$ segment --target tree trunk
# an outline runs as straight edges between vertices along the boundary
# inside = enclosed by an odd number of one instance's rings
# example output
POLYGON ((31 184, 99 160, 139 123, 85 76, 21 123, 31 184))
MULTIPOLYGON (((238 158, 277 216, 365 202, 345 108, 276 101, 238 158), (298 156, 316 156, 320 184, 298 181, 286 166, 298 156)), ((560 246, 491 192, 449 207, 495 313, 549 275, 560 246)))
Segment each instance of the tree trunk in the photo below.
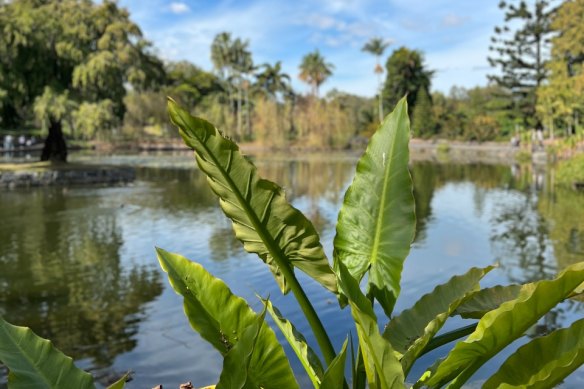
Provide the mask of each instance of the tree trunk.
POLYGON ((237 128, 236 130, 237 134, 237 138, 238 142, 243 140, 242 131, 242 99, 241 86, 238 86, 237 91, 237 117, 236 115, 237 123, 237 128))
POLYGON ((49 122, 49 133, 45 141, 41 156, 41 161, 45 161, 66 162, 67 158, 67 148, 62 130, 62 125, 61 120, 56 120, 50 117, 49 122))
POLYGON ((381 80, 381 72, 377 72, 377 69, 382 69, 379 64, 379 60, 378 58, 376 65, 376 69, 378 88, 378 107, 379 119, 380 123, 382 123, 384 118, 383 106, 382 97, 383 86, 381 80))
POLYGON ((246 110, 246 140, 251 140, 252 136, 251 124, 249 100, 249 95, 248 88, 249 90, 249 85, 247 85, 244 91, 245 104, 246 110))

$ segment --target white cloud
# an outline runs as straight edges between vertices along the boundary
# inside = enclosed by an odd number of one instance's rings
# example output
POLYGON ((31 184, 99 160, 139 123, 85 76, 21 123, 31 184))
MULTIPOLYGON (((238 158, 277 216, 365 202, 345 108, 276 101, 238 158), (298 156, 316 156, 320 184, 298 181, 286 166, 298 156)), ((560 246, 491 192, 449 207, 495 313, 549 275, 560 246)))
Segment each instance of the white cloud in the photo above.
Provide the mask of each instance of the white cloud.
POLYGON ((441 25, 445 27, 456 27, 460 26, 464 24, 468 21, 470 20, 470 16, 462 16, 451 13, 446 15, 442 18, 441 25))
POLYGON ((122 4, 130 8, 133 16, 142 26, 147 38, 154 42, 161 56, 168 60, 188 60, 211 71, 210 46, 215 35, 223 31, 231 32, 233 36, 249 40, 255 64, 282 62, 285 71, 292 77, 294 87, 303 92, 306 88, 297 80, 298 66, 303 55, 318 48, 326 59, 336 65, 335 73, 323 86, 321 95, 334 88, 366 96, 372 96, 377 89, 373 72, 374 58, 361 51, 361 47, 372 37, 377 36, 394 42, 384 56, 383 63, 392 50, 401 46, 424 51, 428 68, 437 70, 433 83, 433 89, 448 91, 452 85, 472 86, 486 83, 488 43, 493 27, 502 17, 496 3, 485 5, 457 0, 388 0, 325 0, 318 2, 299 0, 293 4, 283 0, 255 0, 248 2, 229 0, 189 3, 185 0, 177 0, 169 4, 163 0, 152 0, 157 6, 145 6, 144 0, 119 0, 122 4), (183 14, 180 18, 170 15, 170 11, 183 14), (159 14, 160 9, 167 10, 166 15, 159 14), (482 18, 475 18, 478 11, 482 18))
POLYGON ((174 2, 169 5, 169 8, 172 13, 179 14, 187 13, 191 10, 187 4, 179 2, 174 2))

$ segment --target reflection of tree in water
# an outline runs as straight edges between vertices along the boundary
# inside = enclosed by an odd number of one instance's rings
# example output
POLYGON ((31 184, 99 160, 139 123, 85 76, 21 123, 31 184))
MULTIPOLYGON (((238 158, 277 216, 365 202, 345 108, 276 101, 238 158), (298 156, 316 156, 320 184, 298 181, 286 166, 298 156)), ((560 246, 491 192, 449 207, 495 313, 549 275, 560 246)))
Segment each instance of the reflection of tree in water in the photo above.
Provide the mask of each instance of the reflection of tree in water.
POLYGON ((6 193, 6 200, 0 204, 0 214, 4 219, 0 233, 0 313, 10 322, 31 327, 40 336, 51 339, 59 349, 76 359, 88 359, 94 374, 105 382, 122 372, 107 371, 117 355, 132 350, 136 345, 135 337, 140 321, 145 317, 144 304, 151 301, 162 292, 162 285, 157 270, 141 266, 121 266, 119 252, 123 242, 120 228, 116 223, 116 210, 105 208, 88 211, 88 202, 95 201, 93 196, 68 196, 65 189, 52 189, 45 191, 36 191, 20 197, 18 193, 6 193))
POLYGON ((547 223, 537 210, 537 196, 533 193, 509 192, 505 194, 504 200, 495 205, 494 210, 492 235, 491 240, 496 258, 503 270, 507 272, 510 281, 516 283, 522 283, 551 278, 556 274, 557 267, 553 260, 553 250, 548 235, 547 223))
POLYGON ((584 260, 584 194, 567 188, 558 187, 546 192, 540 199, 538 206, 539 211, 547 221, 549 226, 549 235, 554 247, 554 253, 559 269, 584 260))
POLYGON ((456 183, 469 182, 473 183, 475 190, 474 195, 476 211, 481 214, 486 190, 496 188, 509 182, 511 178, 508 167, 496 165, 474 164, 439 164, 428 161, 418 161, 411 165, 411 171, 413 180, 417 222, 416 231, 416 242, 422 242, 426 237, 427 224, 432 220, 431 202, 435 192, 448 183, 456 183))
POLYGON ((423 242, 426 238, 426 232, 427 224, 431 219, 432 214, 431 203, 436 186, 436 172, 435 165, 425 162, 420 162, 415 164, 411 167, 411 171, 414 189, 416 220, 416 233, 415 242, 423 242))
MULTIPOLYGON (((552 278, 562 269, 571 264, 584 260, 584 252, 580 249, 584 242, 584 219, 581 214, 584 207, 584 195, 579 200, 577 193, 550 185, 537 192, 535 191, 542 189, 541 177, 537 176, 537 182, 526 185, 520 174, 517 178, 523 183, 524 191, 505 195, 505 201, 500 202, 495 209, 494 227, 491 239, 493 247, 502 268, 506 271, 511 282, 522 283, 552 278)), ((566 325, 571 315, 576 312, 580 312, 584 307, 582 303, 576 300, 570 299, 559 306, 545 316, 527 335, 531 337, 539 336, 566 325)))
POLYGON ((206 176, 198 169, 141 168, 137 172, 137 179, 147 181, 155 188, 160 190, 160 196, 148 196, 140 199, 140 201, 152 201, 152 203, 146 204, 136 201, 136 205, 155 208, 162 208, 169 212, 175 213, 190 212, 204 208, 215 208, 218 203, 217 199, 209 187, 206 176))
MULTIPOLYGON (((549 238, 552 243, 555 261, 559 270, 573 264, 584 260, 584 194, 575 191, 568 188, 558 187, 550 185, 542 194, 539 198, 538 205, 538 210, 547 223, 549 232, 549 238)), ((573 312, 581 312, 584 308, 584 298, 581 296, 574 299, 570 299, 563 304, 564 313, 573 312)))

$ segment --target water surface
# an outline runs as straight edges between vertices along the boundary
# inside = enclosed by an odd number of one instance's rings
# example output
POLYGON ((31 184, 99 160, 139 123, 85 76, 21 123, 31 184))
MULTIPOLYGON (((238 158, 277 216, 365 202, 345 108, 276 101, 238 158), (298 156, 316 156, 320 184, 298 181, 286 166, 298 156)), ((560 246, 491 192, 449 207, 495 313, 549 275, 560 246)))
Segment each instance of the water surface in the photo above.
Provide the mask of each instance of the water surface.
MULTIPOLYGON (((268 269, 254 256, 245 253, 233 233, 190 155, 143 156, 76 157, 80 159, 138 166, 137 179, 131 186, 44 188, 0 192, 0 314, 12 323, 29 326, 39 335, 51 339, 63 352, 74 357, 79 366, 92 372, 103 386, 130 369, 135 375, 128 388, 150 388, 160 384, 170 388, 190 380, 198 386, 216 383, 222 364, 219 354, 191 330, 182 311, 182 300, 170 289, 166 276, 159 268, 154 253, 154 245, 182 254, 202 264, 259 310, 256 293, 268 297, 315 344, 292 296, 282 296, 268 269)), ((437 284, 474 266, 501 265, 485 279, 484 286, 552 277, 560 268, 584 259, 584 195, 552 187, 553 171, 539 172, 525 167, 417 162, 412 165, 418 218, 417 237, 403 272, 402 294, 395 310, 405 309, 437 284)), ((331 257, 336 217, 345 190, 351 181, 357 157, 351 155, 337 154, 322 156, 278 157, 255 156, 254 160, 262 175, 283 185, 290 201, 311 219, 319 231, 327 254, 331 257)), ((335 298, 317 284, 300 275, 315 307, 338 349, 352 328, 348 309, 339 314, 335 298)), ((572 300, 550 313, 530 332, 530 336, 547 332, 582 317, 582 305, 572 300)), ((417 378, 432 361, 445 353, 444 347, 426 355, 412 370, 411 380, 417 378)), ((512 350, 507 350, 472 377, 478 386, 512 350)), ((584 373, 581 369, 563 385, 569 388, 584 387, 584 373)), ((300 365, 292 355, 293 366, 303 386, 310 387, 300 365)), ((447 330, 467 323, 459 318, 447 322, 447 330)), ((6 373, 0 369, 0 387, 6 386, 6 373)), ((521 338, 513 347, 526 342, 521 338)))

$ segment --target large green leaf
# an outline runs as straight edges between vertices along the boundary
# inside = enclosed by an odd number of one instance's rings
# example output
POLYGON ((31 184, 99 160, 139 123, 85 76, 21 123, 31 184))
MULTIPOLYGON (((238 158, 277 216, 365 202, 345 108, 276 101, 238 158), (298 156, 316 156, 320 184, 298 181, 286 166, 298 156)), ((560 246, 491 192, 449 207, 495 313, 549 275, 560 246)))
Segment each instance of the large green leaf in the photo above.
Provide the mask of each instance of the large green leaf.
POLYGON ((283 191, 277 184, 260 178, 254 165, 241 154, 237 145, 225 137, 209 122, 192 116, 170 99, 168 106, 171 120, 179 129, 181 135, 188 146, 195 150, 196 160, 200 168, 207 176, 210 187, 219 196, 221 208, 232 221, 235 234, 248 252, 257 253, 270 267, 283 292, 287 293, 289 289, 285 275, 294 266, 301 270, 333 292, 337 292, 336 280, 325 254, 314 226, 305 216, 286 201, 283 191))
POLYGON ((73 360, 54 347, 51 342, 36 335, 29 328, 16 326, 9 324, 0 316, 0 362, 6 365, 9 370, 8 382, 11 389, 24 388, 28 389, 37 388, 94 388, 93 379, 91 375, 78 368, 74 365, 73 360))
POLYGON ((346 193, 343 204, 338 216, 337 231, 334 241, 334 258, 335 266, 340 261, 345 264, 353 276, 360 281, 369 269, 368 290, 380 303, 389 317, 400 291, 400 282, 403 263, 409 252, 415 233, 415 208, 411 177, 408 169, 409 155, 408 145, 409 137, 409 120, 407 114, 407 103, 404 97, 397 105, 394 111, 385 120, 379 129, 372 137, 365 153, 358 162, 355 178, 346 193))
POLYGON ((275 345, 262 341, 262 335, 265 330, 271 331, 264 320, 266 311, 265 308, 261 315, 257 316, 252 324, 244 330, 240 339, 227 354, 224 360, 223 369, 218 383, 216 389, 266 389, 299 388, 293 376, 287 374, 281 375, 273 371, 265 371, 274 367, 266 364, 261 366, 254 363, 254 356, 271 354, 275 345))
MULTIPOLYGON (((258 316, 251 309, 243 299, 233 294, 224 282, 214 277, 200 265, 177 254, 170 253, 161 249, 157 249, 158 258, 162 268, 167 273, 173 289, 184 298, 184 309, 192 327, 197 331, 226 357, 244 336, 245 331, 252 331, 246 335, 246 343, 253 341, 254 349, 249 358, 248 370, 251 382, 259 383, 264 388, 288 387, 293 388, 297 386, 294 376, 283 349, 270 327, 266 325, 259 325, 258 316), (255 325, 259 328, 257 338, 251 329, 255 325)), ((236 353, 245 353, 241 346, 236 353)))
POLYGON ((546 336, 540 337, 521 347, 505 361, 498 371, 485 382, 483 388, 487 389, 504 388, 553 388, 567 376, 584 363, 584 318, 575 322, 568 328, 557 330, 546 336))
POLYGON ((517 298, 523 285, 513 285, 504 286, 498 285, 493 287, 482 289, 474 293, 470 297, 457 307, 453 314, 455 315, 459 315, 464 318, 472 318, 479 319, 488 312, 499 307, 503 303, 517 298))
POLYGON ((401 361, 406 376, 412 365, 431 339, 440 329, 452 313, 464 299, 480 287, 479 280, 494 267, 472 268, 464 275, 452 277, 447 283, 437 286, 432 292, 425 295, 411 308, 405 310, 399 315, 394 317, 386 327, 383 336, 389 340, 395 350, 403 355, 401 361))
POLYGON ((440 387, 451 381, 450 387, 459 389, 474 373, 479 367, 520 336, 541 317, 569 295, 584 281, 584 261, 568 267, 555 280, 546 280, 524 285, 516 299, 505 302, 500 307, 485 314, 479 322, 475 331, 464 341, 457 344, 438 367, 435 372, 427 371, 418 383, 431 387, 440 387))
MULTIPOLYGON (((340 352, 333 360, 325 372, 320 385, 320 389, 338 389, 343 387, 345 380, 344 375, 346 359, 347 346, 348 340, 345 341, 340 352)), ((316 385, 315 388, 319 388, 316 385)))
POLYGON ((381 336, 377 322, 377 319, 370 302, 360 289, 357 281, 350 273, 343 263, 339 263, 337 269, 339 277, 339 285, 343 294, 347 296, 357 331, 361 353, 363 357, 364 365, 370 389, 388 389, 405 388, 404 381, 404 372, 396 354, 389 341, 381 336))
POLYGON ((296 329, 291 322, 284 318, 278 309, 268 300, 262 300, 267 309, 274 321, 281 331, 297 356, 315 387, 318 388, 323 376, 323 369, 321 361, 307 343, 303 335, 299 332, 296 329))

